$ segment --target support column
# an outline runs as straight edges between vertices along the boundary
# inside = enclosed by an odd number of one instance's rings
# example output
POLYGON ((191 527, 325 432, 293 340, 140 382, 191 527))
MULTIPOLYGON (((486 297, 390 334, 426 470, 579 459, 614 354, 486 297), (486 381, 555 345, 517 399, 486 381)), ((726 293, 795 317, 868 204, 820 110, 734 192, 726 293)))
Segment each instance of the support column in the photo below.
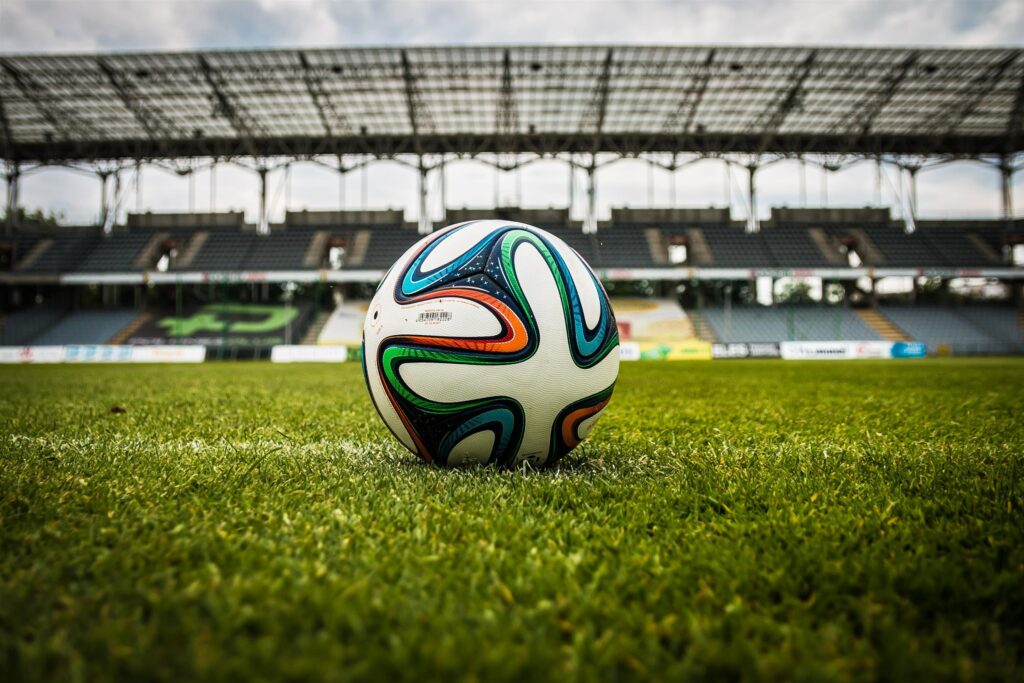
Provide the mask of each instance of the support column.
POLYGON ((444 156, 442 156, 440 167, 441 223, 443 225, 447 225, 447 177, 446 160, 444 156))
POLYGON ((257 171, 259 178, 260 187, 259 192, 259 210, 257 228, 257 234, 269 234, 268 208, 267 203, 267 175, 268 171, 266 167, 260 167, 257 171))
POLYGON ((674 158, 672 167, 669 171, 670 182, 669 195, 670 208, 677 208, 677 169, 674 158))
POLYGON ((568 163, 568 205, 570 220, 574 209, 575 199, 575 168, 571 158, 568 163))
POLYGON ((20 166, 15 162, 10 165, 10 169, 6 177, 7 181, 6 214, 6 231, 8 235, 12 233, 17 221, 18 205, 18 198, 20 175, 20 166))
POLYGON ((217 165, 215 160, 211 165, 210 170, 209 208, 210 213, 216 213, 216 175, 217 165))
POLYGON ((106 220, 104 224, 104 234, 109 235, 112 231, 113 227, 116 222, 119 211, 121 194, 121 176, 120 169, 113 172, 113 186, 112 191, 113 207, 107 211, 106 220))
POLYGON ((101 193, 100 211, 99 218, 99 223, 104 233, 106 233, 108 220, 109 206, 108 179, 110 174, 107 170, 98 173, 101 183, 100 187, 101 193))
POLYGON ((1000 160, 1001 192, 1002 218, 1005 220, 1012 220, 1014 211, 1012 194, 1013 190, 1012 184, 1013 180, 1013 169, 1007 156, 1003 156, 1000 160))
POLYGON ((591 233, 597 233, 596 205, 595 168, 592 163, 587 169, 587 200, 586 211, 584 221, 584 232, 591 233))
POLYGON ((143 204, 142 185, 142 178, 141 174, 142 170, 142 161, 137 159, 135 169, 135 189, 136 213, 142 213, 143 204))
POLYGON ((431 233, 432 227, 428 211, 428 187, 427 185, 428 171, 424 165, 421 156, 419 166, 419 204, 418 233, 423 234, 431 233))
POLYGON ((908 234, 916 231, 917 205, 917 185, 916 176, 918 169, 917 167, 908 167, 907 169, 909 186, 908 190, 907 209, 907 214, 905 218, 905 230, 908 234))
POLYGON ((757 214, 757 204, 756 185, 755 178, 758 165, 752 164, 748 166, 748 196, 749 204, 746 230, 749 234, 759 232, 759 222, 757 214))
POLYGON ((880 208, 882 204, 881 198, 882 190, 882 175, 883 171, 881 158, 877 158, 875 164, 875 186, 874 190, 875 194, 875 205, 880 208))
POLYGON ((806 209, 807 205, 806 170, 806 159, 801 156, 799 161, 800 167, 799 185, 800 201, 800 206, 806 209))

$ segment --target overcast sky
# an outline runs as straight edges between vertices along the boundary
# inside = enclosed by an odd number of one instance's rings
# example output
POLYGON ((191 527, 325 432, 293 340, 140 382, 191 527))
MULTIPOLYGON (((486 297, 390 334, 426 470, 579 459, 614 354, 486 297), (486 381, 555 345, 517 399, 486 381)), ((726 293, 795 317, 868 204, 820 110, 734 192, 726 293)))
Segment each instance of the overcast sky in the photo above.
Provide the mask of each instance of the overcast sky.
MULTIPOLYGON (((1021 46, 1024 42, 1024 0, 691 0, 518 0, 514 2, 423 0, 0 0, 0 51, 8 53, 380 45, 512 43, 811 44, 838 45, 1021 46)), ((338 181, 337 175, 310 165, 296 165, 286 186, 283 171, 270 177, 273 217, 280 218, 287 202, 291 208, 336 208, 343 194, 347 208, 362 207, 364 190, 368 207, 408 206, 407 217, 415 218, 416 174, 388 162, 338 181)), ((599 173, 599 212, 606 215, 609 206, 668 205, 673 182, 677 204, 691 206, 723 205, 727 199, 728 179, 721 163, 708 160, 671 176, 661 169, 650 173, 642 162, 621 162, 599 173)), ((759 173, 762 215, 773 205, 861 206, 876 201, 874 166, 863 164, 825 179, 814 167, 807 170, 802 194, 798 164, 786 162, 759 173)), ((919 179, 919 213, 923 216, 996 216, 999 210, 998 173, 991 168, 961 163, 922 173, 919 179)), ((94 176, 49 169, 24 177, 21 188, 22 205, 59 210, 74 222, 93 220, 99 211, 99 182, 94 176)), ((566 205, 568 193, 567 172, 562 164, 543 162, 498 179, 497 195, 503 204, 520 200, 524 206, 566 205)), ((143 172, 141 207, 145 210, 188 210, 190 197, 196 211, 210 208, 210 173, 203 171, 190 181, 156 168, 143 172)), ((449 205, 492 206, 495 195, 495 173, 479 163, 465 162, 452 166, 448 178, 449 205)), ((257 180, 251 172, 223 165, 216 173, 216 210, 243 209, 255 220, 257 180)), ((734 174, 731 191, 735 217, 741 216, 743 179, 734 174)), ((882 181, 882 202, 891 204, 897 179, 889 176, 882 181)), ((1024 172, 1015 181, 1015 208, 1024 212, 1024 172)), ((139 199, 127 191, 122 208, 134 210, 139 199)))

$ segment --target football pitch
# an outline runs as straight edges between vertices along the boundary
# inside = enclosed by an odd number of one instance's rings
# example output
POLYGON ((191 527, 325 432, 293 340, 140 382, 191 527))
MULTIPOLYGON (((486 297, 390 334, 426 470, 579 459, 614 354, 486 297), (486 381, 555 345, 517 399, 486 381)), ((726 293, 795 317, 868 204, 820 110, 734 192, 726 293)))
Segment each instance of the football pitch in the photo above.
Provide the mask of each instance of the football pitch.
POLYGON ((1002 359, 924 361, 624 363, 613 400, 588 440, 552 471, 443 470, 420 464, 394 440, 374 413, 357 363, 329 366, 212 363, 196 366, 0 367, 0 675, 6 680, 289 680, 768 679, 1019 679, 1024 673, 1024 361, 1002 359))

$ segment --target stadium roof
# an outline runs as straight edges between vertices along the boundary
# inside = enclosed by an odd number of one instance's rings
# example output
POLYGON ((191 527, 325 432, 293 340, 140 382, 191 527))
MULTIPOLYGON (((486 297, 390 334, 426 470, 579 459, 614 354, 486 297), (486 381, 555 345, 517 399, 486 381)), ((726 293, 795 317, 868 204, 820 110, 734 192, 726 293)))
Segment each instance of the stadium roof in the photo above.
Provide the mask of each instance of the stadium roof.
POLYGON ((385 48, 170 53, 0 56, 0 155, 9 160, 54 163, 77 160, 354 154, 385 156, 423 153, 556 152, 640 152, 893 154, 977 156, 1011 154, 1024 150, 1024 49, 965 49, 770 47, 512 46, 385 48))

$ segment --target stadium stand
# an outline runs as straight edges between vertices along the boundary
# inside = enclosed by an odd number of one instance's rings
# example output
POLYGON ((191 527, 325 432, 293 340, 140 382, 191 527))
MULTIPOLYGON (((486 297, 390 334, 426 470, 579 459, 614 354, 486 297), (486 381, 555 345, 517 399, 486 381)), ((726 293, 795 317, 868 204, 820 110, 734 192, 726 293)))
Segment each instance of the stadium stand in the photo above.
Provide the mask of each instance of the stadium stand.
POLYGON ((852 310, 844 307, 802 306, 791 306, 777 307, 738 305, 727 311, 723 308, 702 308, 699 313, 712 328, 716 336, 723 342, 761 342, 843 340, 860 341, 881 340, 880 336, 860 319, 852 310))
POLYGON ((667 261, 667 254, 660 254, 657 262, 645 231, 648 227, 638 224, 615 224, 596 234, 596 247, 592 244, 590 251, 597 251, 596 262, 599 266, 623 268, 652 268, 664 265, 667 261))
POLYGON ((1024 344, 1024 332, 1021 328, 1018 311, 1009 307, 989 305, 969 305, 956 309, 959 314, 978 328, 984 331, 996 340, 1010 344, 1024 344))
POLYGON ((304 259, 314 234, 312 230, 304 229, 300 229, 255 236, 252 241, 251 250, 243 265, 246 270, 298 270, 303 268, 304 259))
POLYGON ((36 237, 37 241, 35 247, 44 247, 41 253, 23 252, 22 260, 14 269, 19 272, 30 273, 58 273, 70 271, 96 246, 100 239, 98 232, 93 232, 89 234, 62 234, 51 237, 41 235, 36 237), (44 245, 43 241, 48 241, 49 245, 44 245), (26 261, 31 255, 31 261, 26 261))
POLYGON ((1006 327, 1016 324, 1016 313, 1010 308, 982 307, 972 311, 966 307, 958 309, 937 306, 917 305, 886 305, 879 308, 883 313, 916 341, 924 342, 932 353, 948 350, 958 354, 991 353, 1020 353, 1022 345, 1020 341, 1014 341, 1006 327))
POLYGON ((32 343, 36 345, 84 344, 102 344, 107 342, 139 316, 140 311, 110 310, 102 311, 81 311, 70 313, 33 339, 32 343))
POLYGON ((182 266, 183 270, 200 271, 233 270, 241 270, 249 255, 255 246, 256 234, 221 231, 211 232, 199 250, 187 265, 182 266))
POLYGON ((0 319, 0 345, 7 346, 21 346, 30 344, 34 339, 56 324, 64 314, 63 310, 53 307, 37 306, 13 312, 0 319))
POLYGON ((133 270, 136 257, 140 251, 152 239, 152 232, 136 232, 134 233, 116 233, 97 242, 94 247, 76 263, 75 270, 82 272, 121 272, 133 270))

